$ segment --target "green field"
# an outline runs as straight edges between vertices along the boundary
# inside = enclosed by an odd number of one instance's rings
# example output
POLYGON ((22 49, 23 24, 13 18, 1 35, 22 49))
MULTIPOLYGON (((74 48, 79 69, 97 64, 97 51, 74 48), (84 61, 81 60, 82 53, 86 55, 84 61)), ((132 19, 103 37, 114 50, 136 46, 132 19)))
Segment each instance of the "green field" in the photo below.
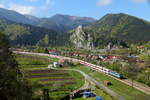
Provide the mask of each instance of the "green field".
MULTIPOLYGON (((35 68, 47 68, 48 65, 55 61, 57 61, 57 59, 51 59, 47 57, 43 57, 30 55, 17 55, 16 58, 19 64, 21 69, 23 69, 26 78, 30 81, 34 88, 33 89, 35 90, 35 94, 34 97, 41 97, 42 95, 42 89, 44 89, 46 88, 50 90, 50 97, 57 99, 66 95, 71 91, 72 91, 79 88, 80 87, 84 84, 84 81, 83 76, 76 72, 72 71, 53 70, 49 70, 49 72, 43 72, 42 69, 32 69, 35 68)), ((150 100, 150 97, 146 94, 135 89, 129 86, 124 84, 119 81, 112 78, 101 73, 94 71, 93 72, 90 68, 83 66, 79 66, 81 67, 74 67, 72 68, 78 69, 86 73, 95 79, 101 82, 102 82, 105 80, 106 80, 110 81, 113 85, 108 87, 111 89, 115 92, 124 97, 128 100, 150 100)), ((111 96, 102 90, 97 88, 96 89, 95 91, 96 95, 100 96, 106 100, 114 100, 111 96)), ((90 99, 85 99, 88 100, 95 100, 95 98, 88 98, 90 99)), ((80 99, 74 99, 77 100, 85 100, 82 98, 78 98, 80 99)))
POLYGON ((50 64, 58 60, 59 59, 51 59, 47 57, 40 56, 28 55, 15 55, 16 59, 17 60, 19 65, 21 65, 21 68, 45 68, 50 64))
MULTIPOLYGON (((49 73, 45 71, 46 72, 41 72, 45 70, 37 69, 32 69, 35 68, 47 68, 48 65, 55 61, 57 61, 57 59, 53 59, 46 57, 37 56, 31 55, 16 55, 16 58, 19 64, 21 69, 24 69, 21 71, 24 71, 26 79, 29 80, 33 87, 34 92, 34 96, 32 97, 42 97, 42 89, 48 89, 53 92, 51 92, 49 93, 50 97, 57 100, 62 97, 68 94, 69 92, 74 90, 77 89, 83 85, 84 81, 83 76, 77 72, 71 71, 53 70, 49 70, 49 73), (67 77, 68 78, 74 78, 67 80, 59 81, 59 79, 62 79, 67 77), (51 80, 51 81, 41 81, 45 79, 51 80), (52 80, 57 79, 58 79, 57 81, 52 81, 52 80), (58 91, 55 91, 56 90, 58 91)), ((96 95, 100 96, 106 100, 115 100, 114 98, 102 90, 97 88, 96 88, 94 92, 96 93, 96 95)), ((82 98, 74 99, 77 100, 95 100, 95 96, 94 98, 90 98, 86 99, 82 98)))
POLYGON ((45 57, 36 56, 30 55, 16 55, 16 59, 18 62, 19 66, 24 74, 25 78, 29 81, 33 88, 33 93, 35 94, 32 96, 37 98, 37 97, 41 98, 43 94, 43 89, 48 89, 49 91, 50 98, 55 99, 53 100, 58 100, 63 97, 69 94, 70 92, 79 88, 84 84, 84 77, 80 74, 78 72, 72 71, 55 70, 45 69, 39 69, 42 68, 47 68, 48 65, 55 61, 57 61, 57 59, 52 59, 45 57), (40 68, 38 69, 33 69, 35 68, 40 68))
POLYGON ((83 66, 78 67, 74 68, 76 67, 73 68, 78 69, 86 73, 92 77, 100 82, 104 82, 102 81, 106 80, 110 81, 113 85, 109 86, 109 88, 120 95, 124 97, 128 100, 150 100, 150 95, 148 95, 140 91, 138 91, 138 90, 131 87, 125 84, 121 83, 121 82, 110 77, 101 73, 94 71, 93 72, 90 68, 83 66))

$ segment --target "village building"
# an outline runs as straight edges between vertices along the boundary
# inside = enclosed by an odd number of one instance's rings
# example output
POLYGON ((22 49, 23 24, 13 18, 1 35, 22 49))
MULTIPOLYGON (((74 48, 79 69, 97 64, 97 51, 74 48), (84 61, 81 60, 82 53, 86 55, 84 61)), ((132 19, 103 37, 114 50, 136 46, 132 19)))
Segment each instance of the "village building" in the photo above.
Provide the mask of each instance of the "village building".
POLYGON ((49 54, 54 55, 59 55, 59 53, 57 51, 53 50, 48 50, 49 54))

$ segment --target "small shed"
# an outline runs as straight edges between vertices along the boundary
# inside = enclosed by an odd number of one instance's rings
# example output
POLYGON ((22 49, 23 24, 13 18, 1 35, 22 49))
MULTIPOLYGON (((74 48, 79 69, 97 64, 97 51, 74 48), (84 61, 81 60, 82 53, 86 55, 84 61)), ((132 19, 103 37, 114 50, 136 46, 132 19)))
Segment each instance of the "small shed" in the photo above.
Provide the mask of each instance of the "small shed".
POLYGON ((59 62, 53 62, 53 66, 56 67, 57 67, 58 63, 59 62))
POLYGON ((57 67, 63 67, 63 64, 57 62, 53 62, 53 66, 56 68, 57 67))
POLYGON ((109 86, 113 84, 109 81, 105 80, 103 81, 104 85, 109 86))

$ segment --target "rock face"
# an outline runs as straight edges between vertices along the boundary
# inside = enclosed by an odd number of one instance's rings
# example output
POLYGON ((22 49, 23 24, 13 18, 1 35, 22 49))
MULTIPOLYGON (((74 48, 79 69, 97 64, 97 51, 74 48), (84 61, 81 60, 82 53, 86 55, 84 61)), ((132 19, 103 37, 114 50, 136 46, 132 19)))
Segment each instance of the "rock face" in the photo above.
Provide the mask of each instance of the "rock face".
POLYGON ((94 46, 92 40, 93 42, 93 38, 89 35, 91 34, 84 32, 82 26, 81 25, 77 27, 74 32, 71 36, 70 38, 71 42, 75 45, 76 48, 92 49, 94 46))

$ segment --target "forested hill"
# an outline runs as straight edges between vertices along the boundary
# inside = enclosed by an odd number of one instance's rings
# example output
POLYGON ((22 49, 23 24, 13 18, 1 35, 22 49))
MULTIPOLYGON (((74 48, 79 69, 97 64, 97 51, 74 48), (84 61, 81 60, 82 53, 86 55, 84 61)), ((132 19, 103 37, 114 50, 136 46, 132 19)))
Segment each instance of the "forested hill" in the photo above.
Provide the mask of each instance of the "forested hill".
MULTIPOLYGON (((74 30, 71 31, 72 36, 78 32, 78 34, 83 34, 84 38, 85 38, 85 42, 81 41, 78 41, 78 43, 82 42, 84 46, 85 45, 88 45, 87 42, 93 43, 95 47, 99 47, 100 46, 102 47, 108 45, 109 42, 118 44, 123 43, 123 44, 127 43, 129 44, 140 43, 144 43, 150 41, 150 23, 144 20, 140 19, 136 17, 121 13, 119 14, 108 14, 103 17, 99 20, 92 24, 91 26, 85 27, 82 29, 81 33, 79 33, 78 28, 74 30), (89 40, 85 37, 89 37, 90 35, 90 41, 88 41, 89 40)), ((69 39, 73 42, 75 41, 71 39, 69 39)), ((79 44, 74 44, 77 45, 79 44)), ((83 40, 82 38, 81 40, 83 40)))
POLYGON ((0 30, 3 31, 9 40, 12 46, 13 45, 35 45, 37 44, 45 46, 48 45, 64 45, 65 42, 61 42, 65 40, 64 39, 62 35, 62 34, 56 32, 52 30, 47 29, 39 27, 37 27, 25 24, 19 24, 15 22, 7 20, 3 18, 0 18, 0 30), (59 38, 60 37, 62 38, 59 38))
POLYGON ((145 42, 150 41, 150 23, 141 19, 140 19, 136 17, 121 13, 119 14, 108 14, 104 16, 104 17, 97 21, 92 25, 90 27, 86 27, 85 30, 85 31, 90 33, 93 37, 97 41, 102 38, 100 37, 111 38, 115 38, 119 40, 123 40, 130 43, 134 43, 145 42))

